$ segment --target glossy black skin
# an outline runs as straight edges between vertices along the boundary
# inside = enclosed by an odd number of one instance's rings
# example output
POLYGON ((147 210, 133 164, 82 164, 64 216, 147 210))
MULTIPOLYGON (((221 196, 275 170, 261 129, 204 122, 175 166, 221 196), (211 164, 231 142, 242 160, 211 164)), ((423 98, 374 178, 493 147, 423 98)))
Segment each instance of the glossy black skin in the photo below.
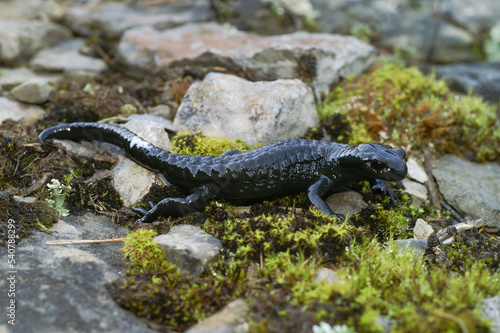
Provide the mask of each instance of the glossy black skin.
POLYGON ((40 134, 39 139, 96 140, 111 143, 120 147, 136 162, 157 173, 162 173, 169 182, 190 194, 185 198, 166 198, 147 211, 138 210, 145 215, 137 221, 148 223, 152 222, 159 216, 183 216, 202 210, 212 198, 241 199, 281 196, 306 190, 310 202, 327 215, 343 217, 331 210, 322 198, 328 192, 353 182, 369 179, 373 191, 389 196, 394 204, 396 197, 393 192, 386 188, 384 181, 399 181, 406 177, 405 151, 401 148, 396 149, 378 144, 368 144, 352 145, 310 140, 290 140, 279 142, 247 152, 231 150, 218 157, 212 156, 187 156, 168 152, 154 146, 123 127, 94 123, 75 123, 55 126, 45 130, 40 134))

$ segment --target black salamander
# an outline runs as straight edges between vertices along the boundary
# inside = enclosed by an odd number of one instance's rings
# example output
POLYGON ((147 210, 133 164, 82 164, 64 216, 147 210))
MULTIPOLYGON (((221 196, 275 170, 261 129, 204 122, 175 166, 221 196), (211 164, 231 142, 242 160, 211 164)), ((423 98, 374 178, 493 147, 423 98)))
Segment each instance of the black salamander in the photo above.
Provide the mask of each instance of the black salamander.
POLYGON ((351 145, 311 140, 292 140, 282 141, 246 152, 231 150, 218 157, 212 156, 185 156, 162 150, 122 127, 93 123, 74 123, 55 126, 45 130, 39 135, 40 139, 98 140, 116 145, 123 149, 134 161, 156 173, 162 173, 169 182, 190 194, 185 198, 165 198, 149 210, 139 210, 143 215, 138 221, 148 223, 152 222, 159 216, 185 216, 202 210, 212 198, 241 199, 282 196, 306 190, 310 202, 326 215, 344 217, 339 214, 335 214, 322 198, 327 192, 357 181, 369 180, 375 193, 387 195, 394 204, 397 196, 386 187, 384 181, 400 181, 406 177, 405 151, 401 148, 396 149, 380 144, 367 144, 351 145))

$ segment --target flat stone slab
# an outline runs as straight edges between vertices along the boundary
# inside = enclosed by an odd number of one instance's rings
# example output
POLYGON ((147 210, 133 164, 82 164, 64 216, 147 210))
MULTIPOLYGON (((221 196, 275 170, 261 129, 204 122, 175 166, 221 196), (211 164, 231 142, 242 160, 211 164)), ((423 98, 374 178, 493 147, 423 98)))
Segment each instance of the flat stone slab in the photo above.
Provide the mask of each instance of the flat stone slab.
POLYGON ((22 102, 33 104, 42 104, 48 101, 50 94, 53 89, 50 85, 50 81, 46 79, 40 78, 35 78, 27 81, 19 85, 12 89, 12 95, 18 100, 22 102))
POLYGON ((486 163, 482 164, 470 162, 453 155, 446 155, 435 161, 436 167, 433 171, 433 175, 436 179, 440 191, 443 195, 446 201, 459 211, 468 216, 478 219, 480 218, 484 220, 486 227, 491 229, 491 231, 500 231, 500 165, 497 163, 486 163))
POLYGON ((137 316, 119 307, 107 292, 106 285, 119 278, 120 274, 124 274, 126 267, 123 262, 122 243, 67 245, 45 245, 45 241, 57 239, 99 239, 124 237, 127 233, 127 229, 116 225, 109 218, 88 213, 83 216, 67 216, 50 229, 57 231, 50 235, 42 232, 35 232, 31 237, 16 244, 15 273, 11 273, 7 263, 7 251, 6 247, 0 247, 0 256, 6 260, 0 260, 0 286, 6 293, 0 300, 0 304, 5 310, 10 299, 16 300, 16 325, 12 326, 5 320, 0 323, 0 332, 46 333, 59 332, 83 333, 88 332, 118 332, 151 333, 156 331, 150 330, 137 316), (16 296, 12 298, 6 296, 11 282, 6 278, 15 275, 16 296))
POLYGON ((223 67, 235 72, 244 71, 252 80, 259 81, 300 78, 311 85, 317 97, 327 93, 330 85, 336 83, 340 78, 360 73, 367 69, 375 59, 376 48, 353 37, 320 33, 297 32, 292 34, 276 36, 262 36, 226 28, 216 23, 204 23, 202 24, 189 24, 168 30, 160 31, 148 26, 130 29, 125 32, 118 47, 117 60, 131 74, 140 76, 147 72, 163 72, 169 67, 188 65, 213 66, 223 67))
POLYGON ((79 70, 84 70, 93 73, 99 74, 103 72, 107 69, 106 63, 101 59, 89 57, 84 55, 79 52, 80 48, 84 45, 85 41, 82 39, 74 39, 60 44, 49 49, 44 50, 36 54, 30 63, 31 68, 36 71, 61 72, 79 70))

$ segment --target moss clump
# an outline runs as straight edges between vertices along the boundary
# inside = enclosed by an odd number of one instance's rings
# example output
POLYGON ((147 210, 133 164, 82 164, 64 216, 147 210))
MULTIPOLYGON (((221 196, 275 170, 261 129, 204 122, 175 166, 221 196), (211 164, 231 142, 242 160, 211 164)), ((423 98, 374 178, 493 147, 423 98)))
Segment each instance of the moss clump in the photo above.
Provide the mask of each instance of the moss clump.
POLYGON ((263 214, 256 217, 228 219, 221 221, 211 221, 205 224, 205 230, 220 239, 224 246, 233 252, 239 257, 252 259, 258 261, 261 254, 277 253, 291 249, 295 251, 300 251, 308 256, 318 252, 334 261, 335 256, 341 254, 355 232, 355 227, 347 223, 337 224, 335 218, 331 218, 312 208, 310 212, 295 214, 263 214))
MULTIPOLYGON (((421 331, 432 332, 455 331, 460 330, 459 322, 464 323, 470 331, 487 331, 485 324, 479 317, 479 302, 485 297, 498 294, 500 290, 500 276, 489 271, 481 261, 471 264, 467 270, 461 274, 440 269, 429 268, 416 258, 412 252, 399 252, 394 244, 384 249, 376 241, 365 245, 354 245, 346 253, 345 260, 338 269, 340 283, 332 285, 331 295, 339 294, 343 297, 351 298, 366 311, 374 313, 374 319, 380 314, 387 315, 396 320, 393 332, 412 332, 421 331)), ((370 327, 363 323, 353 323, 348 320, 347 325, 357 325, 358 331, 368 331, 370 327)))
POLYGON ((172 146, 171 152, 191 156, 202 155, 206 156, 208 155, 221 156, 225 151, 236 149, 242 151, 247 151, 258 146, 252 146, 239 139, 235 140, 231 140, 223 137, 207 137, 200 132, 192 134, 188 133, 179 134, 172 139, 172 146))
POLYGON ((165 270, 168 263, 164 253, 159 244, 153 241, 153 238, 158 235, 156 231, 152 230, 140 229, 127 235, 123 249, 124 257, 129 260, 129 265, 142 273, 149 271, 161 273, 165 270))
POLYGON ((353 144, 364 142, 378 141, 387 142, 417 150, 427 147, 428 143, 432 142, 437 153, 454 153, 477 160, 498 160, 500 153, 500 125, 496 119, 495 107, 485 102, 479 97, 470 95, 459 97, 449 91, 444 81, 435 79, 434 74, 426 78, 416 67, 404 68, 389 64, 380 67, 368 74, 351 78, 339 84, 329 96, 324 105, 319 108, 320 118, 325 119, 337 114, 343 114, 349 118, 352 128, 348 141, 353 144))
POLYGON ((171 327, 177 330, 182 330, 220 309, 230 300, 241 296, 241 288, 247 276, 241 268, 241 263, 228 265, 228 260, 225 255, 221 254, 216 262, 210 264, 205 273, 199 277, 192 277, 182 276, 173 263, 168 263, 160 246, 152 240, 157 235, 156 231, 140 229, 129 235, 124 248, 124 253, 129 259, 130 268, 128 272, 129 276, 108 287, 113 297, 119 304, 140 316, 171 327))
MULTIPOLYGON (((500 293, 500 276, 490 268, 493 264, 477 256, 459 271, 439 264, 427 265, 412 254, 399 253, 390 236, 399 233, 399 237, 406 237, 412 220, 424 212, 414 212, 405 197, 401 210, 391 215, 384 210, 384 202, 377 202, 372 224, 362 225, 363 217, 353 217, 353 221, 361 227, 337 222, 314 209, 307 210, 302 195, 252 205, 239 215, 233 207, 219 201, 212 202, 204 213, 187 218, 182 222, 196 224, 204 220, 203 229, 221 240, 225 249, 215 263, 210 264, 199 278, 180 277, 174 270, 160 274, 158 269, 138 275, 134 273, 111 288, 113 297, 124 307, 150 319, 182 330, 213 313, 235 298, 244 297, 252 308, 250 319, 252 332, 275 332, 292 331, 301 324, 309 327, 322 321, 335 325, 345 324, 359 332, 381 331, 381 327, 376 321, 381 314, 394 321, 393 328, 394 332, 414 332, 418 323, 427 331, 451 331, 459 329, 457 322, 464 322, 470 331, 487 332, 487 324, 481 319, 477 305, 482 298, 500 293), (327 267, 336 271, 340 280, 332 284, 315 280, 319 267, 327 267), (373 238, 380 234, 389 235, 382 238, 389 244, 386 248, 373 238)), ((450 259, 461 251, 454 254, 450 251, 450 259)))

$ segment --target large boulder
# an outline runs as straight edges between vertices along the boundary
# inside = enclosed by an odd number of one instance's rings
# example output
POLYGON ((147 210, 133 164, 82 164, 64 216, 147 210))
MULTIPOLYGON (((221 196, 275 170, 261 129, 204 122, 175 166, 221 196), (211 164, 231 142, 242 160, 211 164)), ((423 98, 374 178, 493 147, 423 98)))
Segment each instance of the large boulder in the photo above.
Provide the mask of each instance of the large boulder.
POLYGON ((300 78, 312 87, 317 97, 325 95, 329 90, 330 85, 336 83, 341 78, 360 73, 367 69, 375 59, 377 49, 353 37, 327 34, 299 32, 277 36, 262 36, 226 28, 214 23, 190 24, 160 32, 149 26, 135 28, 125 31, 118 47, 117 60, 130 75, 141 76, 147 73, 165 72, 169 67, 184 66, 222 67, 230 71, 241 73, 256 81, 300 78))
POLYGON ((233 139, 241 139, 250 144, 256 144, 260 142, 267 144, 280 140, 298 138, 304 135, 311 128, 320 124, 314 104, 314 98, 309 87, 299 80, 284 80, 251 82, 232 75, 217 73, 209 73, 202 82, 196 82, 189 88, 179 108, 173 123, 180 131, 195 132, 200 130, 205 134, 211 136, 221 136, 233 139))
POLYGON ((500 191, 500 165, 497 163, 491 163, 479 164, 467 161, 452 155, 447 155, 435 161, 436 168, 432 171, 441 192, 448 203, 461 212, 466 215, 477 219, 481 218, 485 221, 485 226, 492 231, 500 232, 500 199, 499 195, 500 191))

